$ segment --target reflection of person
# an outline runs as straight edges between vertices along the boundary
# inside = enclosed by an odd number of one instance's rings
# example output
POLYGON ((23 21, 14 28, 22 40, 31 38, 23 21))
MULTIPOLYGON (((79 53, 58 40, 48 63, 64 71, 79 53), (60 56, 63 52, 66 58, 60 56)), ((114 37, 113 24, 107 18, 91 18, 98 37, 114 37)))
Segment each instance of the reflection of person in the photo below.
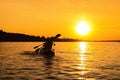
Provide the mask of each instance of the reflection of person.
POLYGON ((61 36, 61 34, 57 34, 55 37, 47 38, 47 39, 43 45, 43 49, 46 49, 51 50, 52 49, 53 41, 59 37, 61 36))

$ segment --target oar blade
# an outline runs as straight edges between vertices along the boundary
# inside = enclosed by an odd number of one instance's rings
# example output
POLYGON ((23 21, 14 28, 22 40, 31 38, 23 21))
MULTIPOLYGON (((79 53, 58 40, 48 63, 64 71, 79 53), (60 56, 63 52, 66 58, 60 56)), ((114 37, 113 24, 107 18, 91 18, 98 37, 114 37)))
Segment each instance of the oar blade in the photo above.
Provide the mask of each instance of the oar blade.
POLYGON ((42 45, 42 44, 38 45, 33 48, 35 49, 42 45))
POLYGON ((37 52, 37 54, 40 49, 39 48, 34 51, 37 52))
POLYGON ((35 46, 34 49, 35 49, 40 46, 35 46))

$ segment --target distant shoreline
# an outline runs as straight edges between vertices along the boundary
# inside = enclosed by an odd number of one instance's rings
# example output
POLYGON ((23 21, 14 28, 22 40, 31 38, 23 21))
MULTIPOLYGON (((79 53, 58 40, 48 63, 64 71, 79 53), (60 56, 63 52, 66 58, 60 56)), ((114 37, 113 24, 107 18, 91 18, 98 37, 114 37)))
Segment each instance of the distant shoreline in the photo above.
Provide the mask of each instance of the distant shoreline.
MULTIPOLYGON (((6 32, 2 30, 0 30, 0 42, 43 42, 48 38, 50 37, 40 36, 36 36, 24 34, 18 33, 12 33, 6 32)), ((79 39, 65 38, 59 38, 53 41, 58 42, 120 42, 120 40, 83 40, 79 39)))

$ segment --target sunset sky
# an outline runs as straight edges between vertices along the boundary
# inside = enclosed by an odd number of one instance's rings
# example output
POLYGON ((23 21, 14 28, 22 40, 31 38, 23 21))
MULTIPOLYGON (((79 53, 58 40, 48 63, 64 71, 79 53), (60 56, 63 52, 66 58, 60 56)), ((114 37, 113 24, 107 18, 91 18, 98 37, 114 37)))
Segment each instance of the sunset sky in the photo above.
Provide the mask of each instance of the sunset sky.
POLYGON ((61 33, 63 38, 64 37, 75 38, 81 39, 98 40, 120 40, 120 0, 0 0, 0 29, 9 32, 21 33, 39 36, 45 35, 43 36, 53 36, 57 34, 57 33, 61 33), (77 33, 76 28, 76 27, 81 21, 85 21, 90 28, 90 31, 85 35, 81 35, 77 33))

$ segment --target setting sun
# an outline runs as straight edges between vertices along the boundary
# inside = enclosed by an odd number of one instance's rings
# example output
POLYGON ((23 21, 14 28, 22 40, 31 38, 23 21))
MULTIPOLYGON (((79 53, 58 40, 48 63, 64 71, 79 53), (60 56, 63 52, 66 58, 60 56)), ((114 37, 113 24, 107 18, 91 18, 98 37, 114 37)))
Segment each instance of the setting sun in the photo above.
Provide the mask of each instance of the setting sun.
POLYGON ((84 35, 88 34, 89 30, 90 32, 90 28, 89 25, 85 22, 83 21, 81 22, 77 25, 76 30, 79 34, 84 35))

